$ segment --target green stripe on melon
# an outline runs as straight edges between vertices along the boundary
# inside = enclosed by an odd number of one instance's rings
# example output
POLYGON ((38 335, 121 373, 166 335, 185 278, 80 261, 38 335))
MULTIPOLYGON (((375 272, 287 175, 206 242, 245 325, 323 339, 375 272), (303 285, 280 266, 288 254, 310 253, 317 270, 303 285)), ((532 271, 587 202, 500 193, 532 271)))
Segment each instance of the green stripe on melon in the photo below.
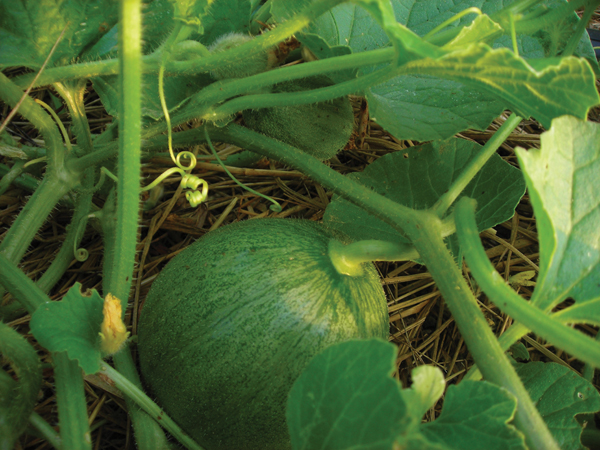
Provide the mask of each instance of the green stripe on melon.
POLYGON ((371 263, 366 264, 363 275, 355 277, 339 274, 332 265, 327 252, 332 235, 323 225, 311 221, 283 219, 260 219, 236 223, 207 234, 171 261, 156 279, 146 300, 140 318, 138 343, 141 369, 146 384, 159 403, 174 420, 207 450, 223 449, 248 450, 265 449, 282 450, 291 448, 285 418, 287 396, 291 386, 311 358, 331 344, 353 338, 388 337, 388 318, 386 301, 378 274, 371 263))

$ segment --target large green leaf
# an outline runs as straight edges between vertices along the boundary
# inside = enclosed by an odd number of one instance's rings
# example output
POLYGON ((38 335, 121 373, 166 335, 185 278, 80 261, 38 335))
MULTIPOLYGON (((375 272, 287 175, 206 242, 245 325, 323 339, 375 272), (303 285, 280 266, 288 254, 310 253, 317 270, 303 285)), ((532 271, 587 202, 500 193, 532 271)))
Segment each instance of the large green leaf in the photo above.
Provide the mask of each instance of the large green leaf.
POLYGON ((541 135, 541 148, 526 150, 518 147, 517 154, 524 173, 537 222, 540 250, 540 271, 532 302, 544 309, 548 309, 568 298, 574 299, 576 303, 554 315, 568 323, 583 322, 600 325, 600 226, 600 125, 566 116, 554 120, 551 129, 541 135))
POLYGON ((19 0, 0 0, 0 67, 15 66, 40 68, 64 28, 65 33, 50 61, 50 66, 69 64, 76 58, 90 45, 94 43, 118 21, 118 2, 101 0, 47 0, 41 1, 19 0))
POLYGON ((582 428, 575 418, 576 415, 586 413, 594 413, 600 410, 600 395, 595 387, 589 382, 565 366, 555 363, 530 362, 525 364, 517 364, 517 371, 542 417, 562 450, 577 450, 585 448, 580 443, 582 428))
POLYGON ((66 351, 70 359, 76 360, 86 374, 96 373, 100 368, 99 335, 103 318, 103 300, 95 290, 85 295, 80 292, 81 287, 80 283, 75 283, 62 300, 45 304, 39 307, 32 316, 30 323, 31 332, 39 343, 47 349, 53 352, 66 351))
POLYGON ((446 139, 465 129, 486 129, 493 119, 503 111, 503 103, 492 96, 472 89, 459 82, 426 75, 406 75, 395 78, 369 89, 366 94, 369 104, 370 117, 399 139, 411 139, 419 141, 425 141, 433 139, 446 139))
MULTIPOLYGON (((526 117, 533 116, 548 127, 552 118, 569 113, 583 118, 589 109, 600 101, 595 89, 593 72, 582 60, 572 59, 552 67, 548 63, 527 65, 521 58, 553 56, 562 49, 572 34, 579 19, 573 13, 558 24, 547 24, 547 30, 553 30, 552 39, 542 30, 534 36, 521 35, 517 37, 520 58, 515 57, 510 50, 502 50, 498 47, 513 47, 508 35, 494 40, 492 35, 502 29, 487 16, 466 15, 448 27, 463 27, 459 35, 445 46, 444 51, 455 51, 440 58, 426 43, 406 32, 404 26, 421 36, 468 7, 478 6, 486 14, 494 14, 512 1, 413 1, 393 0, 390 6, 380 2, 345 3, 337 6, 315 20, 300 38, 320 59, 344 54, 344 49, 355 53, 389 46, 390 38, 414 60, 408 73, 366 91, 372 117, 392 134, 401 139, 429 140, 447 138, 467 128, 484 129, 506 107, 526 117), (575 73, 585 76, 585 81, 573 82, 575 73), (487 38, 496 51, 483 44, 487 38), (396 20, 389 20, 391 14, 396 20)), ((595 64, 595 59, 590 57, 591 47, 587 38, 583 38, 576 52, 595 64)), ((333 73, 333 80, 340 81, 353 77, 354 72, 333 73)), ((565 3, 558 0, 546 2, 546 6, 552 8, 565 3)))
POLYGON ((445 396, 441 415, 434 421, 423 425, 422 432, 429 441, 440 444, 444 444, 446 448, 455 450, 474 449, 499 450, 510 449, 525 449, 523 436, 508 422, 512 421, 516 408, 515 398, 507 391, 493 384, 486 382, 465 381, 456 386, 449 386, 445 396))
POLYGON ((556 62, 552 60, 543 66, 538 65, 535 69, 523 59, 516 56, 510 50, 502 48, 494 49, 482 43, 472 45, 463 50, 455 51, 437 59, 424 59, 406 64, 407 71, 428 74, 461 82, 479 90, 486 91, 502 101, 510 108, 524 117, 534 117, 549 129, 552 119, 562 115, 569 114, 581 118, 585 118, 589 109, 600 102, 600 98, 595 86, 595 75, 587 62, 581 58, 567 57, 556 62))
POLYGON ((196 27, 199 33, 203 33, 203 17, 207 14, 211 0, 169 0, 174 5, 175 11, 174 19, 183 21, 186 25, 196 27))
POLYGON ((204 20, 204 34, 198 39, 206 45, 210 45, 218 37, 231 32, 248 33, 250 25, 251 2, 248 0, 219 0, 212 2, 208 13, 204 20))
POLYGON ((393 370, 393 363, 396 351, 393 345, 378 340, 348 341, 331 347, 314 358, 294 384, 288 397, 287 421, 294 450, 349 449, 391 450, 396 435, 415 426, 414 418, 410 416, 397 384, 390 376, 393 370))
POLYGON ((362 341, 351 341, 331 346, 312 360, 292 387, 288 401, 287 417, 293 450, 391 449, 422 450, 502 449, 525 450, 523 438, 509 423, 516 409, 516 399, 505 390, 487 382, 465 382, 449 388, 440 417, 432 423, 421 424, 422 416, 442 395, 444 387, 444 376, 438 368, 422 367, 413 370, 411 388, 402 390, 399 384, 390 377, 395 359, 395 347, 389 343, 373 339, 362 341))
MULTIPOLYGON (((347 46, 355 53, 381 48, 389 46, 389 39, 381 26, 374 21, 368 12, 356 4, 350 3, 342 3, 319 17, 308 26, 305 32, 298 36, 302 42, 305 35, 319 35, 330 47, 339 46, 347 46)), ((309 46, 318 57, 323 50, 309 46)), ((399 2, 393 1, 394 5, 399 2)))
MULTIPOLYGON (((394 201, 414 209, 425 209, 432 207, 481 148, 478 144, 460 139, 451 139, 446 141, 436 141, 432 143, 388 154, 372 163, 362 172, 347 175, 351 178, 394 201)), ((519 170, 504 162, 498 155, 494 155, 461 194, 477 199, 478 207, 476 219, 480 230, 491 227, 512 217, 514 210, 525 190, 525 184, 519 170)), ((333 200, 326 209, 324 220, 329 226, 341 230, 355 240, 370 239, 379 239, 394 242, 408 242, 405 238, 389 225, 340 197, 334 196, 333 200)))

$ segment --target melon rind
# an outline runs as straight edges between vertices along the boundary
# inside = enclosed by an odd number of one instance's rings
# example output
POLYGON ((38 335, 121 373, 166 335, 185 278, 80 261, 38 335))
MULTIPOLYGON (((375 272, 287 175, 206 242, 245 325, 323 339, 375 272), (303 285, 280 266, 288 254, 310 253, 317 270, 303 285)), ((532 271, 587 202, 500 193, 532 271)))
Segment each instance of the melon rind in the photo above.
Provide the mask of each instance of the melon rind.
POLYGON ((330 261, 327 251, 332 234, 321 224, 305 220, 275 219, 260 219, 236 223, 209 233, 186 249, 166 266, 154 283, 144 304, 139 324, 138 345, 141 370, 145 383, 158 402, 179 425, 207 450, 229 449, 244 450, 282 450, 291 448, 285 417, 287 395, 293 383, 312 357, 334 343, 356 338, 387 338, 389 330, 386 300, 378 274, 371 263, 365 264, 364 276, 354 277, 339 274, 330 261))

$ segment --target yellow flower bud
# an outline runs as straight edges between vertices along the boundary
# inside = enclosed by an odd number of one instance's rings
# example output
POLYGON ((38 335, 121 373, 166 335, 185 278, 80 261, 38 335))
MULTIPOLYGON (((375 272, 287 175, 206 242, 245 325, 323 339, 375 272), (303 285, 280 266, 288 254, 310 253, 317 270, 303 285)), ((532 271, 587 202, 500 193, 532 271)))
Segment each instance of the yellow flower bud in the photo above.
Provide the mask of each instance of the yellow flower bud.
POLYGON ((99 334, 101 339, 100 348, 101 352, 106 355, 111 355, 118 352, 122 348, 130 333, 126 331, 126 327, 121 318, 122 309, 121 302, 118 298, 109 293, 104 300, 103 313, 104 319, 101 326, 101 331, 99 334))

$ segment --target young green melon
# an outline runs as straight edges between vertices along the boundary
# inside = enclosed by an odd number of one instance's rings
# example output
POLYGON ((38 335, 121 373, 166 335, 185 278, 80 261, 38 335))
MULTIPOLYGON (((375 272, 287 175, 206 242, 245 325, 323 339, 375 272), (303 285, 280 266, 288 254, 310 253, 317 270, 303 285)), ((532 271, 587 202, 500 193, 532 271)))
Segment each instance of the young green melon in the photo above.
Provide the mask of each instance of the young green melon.
MULTIPOLYGON (((238 64, 223 65, 215 68, 211 71, 212 76, 219 80, 235 78, 242 78, 264 72, 270 69, 275 65, 276 61, 275 53, 272 51, 266 51, 247 57, 238 64)), ((253 39, 252 36, 240 33, 229 33, 219 37, 208 49, 212 53, 220 53, 239 46, 253 39)))
POLYGON ((291 448, 285 418, 287 395, 293 383, 311 358, 331 344, 349 339, 377 337, 387 339, 388 331, 387 305, 378 274, 372 263, 364 264, 363 275, 353 277, 337 273, 328 255, 328 245, 332 239, 344 240, 317 223, 305 220, 264 219, 239 222, 209 233, 181 253, 166 266, 154 283, 144 304, 139 324, 138 347, 142 375, 149 389, 169 415, 206 450, 253 450, 262 449, 283 450, 291 448))
MULTIPOLYGON (((326 160, 336 155, 347 143, 353 130, 354 118, 352 107, 348 98, 344 96, 331 101, 309 104, 267 108, 243 111, 244 121, 247 127, 273 138, 298 148, 321 160, 326 160)), ((288 93, 304 91, 331 86, 333 82, 327 77, 322 75, 274 84, 271 93, 288 93)))

